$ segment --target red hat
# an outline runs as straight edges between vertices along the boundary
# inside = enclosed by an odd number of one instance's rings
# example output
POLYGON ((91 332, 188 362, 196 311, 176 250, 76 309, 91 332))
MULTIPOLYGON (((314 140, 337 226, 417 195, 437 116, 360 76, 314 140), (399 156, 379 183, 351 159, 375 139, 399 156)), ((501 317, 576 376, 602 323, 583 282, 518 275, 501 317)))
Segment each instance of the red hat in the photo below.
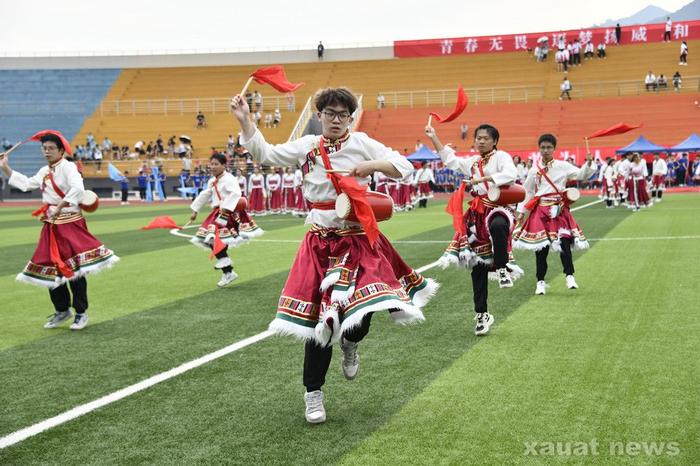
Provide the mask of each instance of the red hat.
POLYGON ((62 134, 62 133, 56 130, 43 130, 38 132, 29 138, 29 140, 39 141, 40 143, 42 137, 49 134, 56 136, 60 139, 65 151, 66 152, 71 155, 74 155, 70 144, 66 138, 62 134))

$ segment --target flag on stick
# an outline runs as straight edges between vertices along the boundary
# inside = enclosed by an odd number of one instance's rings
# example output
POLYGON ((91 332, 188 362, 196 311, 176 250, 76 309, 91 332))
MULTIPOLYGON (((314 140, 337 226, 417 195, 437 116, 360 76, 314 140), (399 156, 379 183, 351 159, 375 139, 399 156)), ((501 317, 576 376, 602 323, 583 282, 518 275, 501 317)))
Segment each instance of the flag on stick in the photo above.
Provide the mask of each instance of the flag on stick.
POLYGON ((457 97, 457 101, 453 112, 444 118, 434 112, 430 112, 430 117, 436 119, 440 123, 444 123, 452 121, 459 117, 463 113, 466 108, 468 104, 468 98, 464 91, 463 87, 460 85, 458 89, 457 97))

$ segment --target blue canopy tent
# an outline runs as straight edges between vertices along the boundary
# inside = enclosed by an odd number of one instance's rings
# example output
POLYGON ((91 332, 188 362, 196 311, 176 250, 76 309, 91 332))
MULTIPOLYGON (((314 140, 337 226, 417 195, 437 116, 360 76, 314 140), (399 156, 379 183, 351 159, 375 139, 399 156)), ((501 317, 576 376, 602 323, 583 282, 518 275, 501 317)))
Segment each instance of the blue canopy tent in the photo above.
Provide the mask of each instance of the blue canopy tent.
POLYGON ((441 159, 439 156, 425 146, 422 146, 419 150, 408 156, 407 157, 408 160, 413 162, 422 161, 440 161, 441 159))
POLYGON ((635 152, 644 153, 650 153, 669 152, 669 149, 655 144, 651 142, 642 136, 639 136, 637 139, 627 146, 616 150, 616 154, 623 154, 635 152))
POLYGON ((669 148, 669 152, 695 152, 700 151, 700 138, 697 134, 693 133, 686 139, 680 143, 676 145, 669 148))

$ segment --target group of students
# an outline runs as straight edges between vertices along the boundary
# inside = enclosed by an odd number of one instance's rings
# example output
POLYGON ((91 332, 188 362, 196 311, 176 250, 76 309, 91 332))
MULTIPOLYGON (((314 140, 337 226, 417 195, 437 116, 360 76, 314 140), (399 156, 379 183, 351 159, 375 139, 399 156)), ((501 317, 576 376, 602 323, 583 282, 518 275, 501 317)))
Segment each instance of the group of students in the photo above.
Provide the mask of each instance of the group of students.
POLYGON ((666 186, 666 179, 668 172, 668 164, 656 153, 652 164, 651 183, 649 187, 648 180, 650 176, 646 162, 638 152, 625 154, 619 161, 608 157, 600 172, 601 190, 601 197, 606 203, 607 208, 614 208, 623 204, 637 213, 642 208, 650 207, 655 202, 660 202, 666 186))
MULTIPOLYGON (((368 334, 374 313, 386 311, 397 325, 424 321, 423 310, 440 287, 438 283, 426 277, 406 263, 378 227, 375 216, 357 214, 357 221, 338 217, 334 201, 342 194, 361 204, 373 174, 399 180, 413 177, 414 167, 404 156, 360 132, 349 132, 358 99, 347 87, 321 89, 314 100, 322 126, 322 136, 310 135, 278 145, 269 144, 250 119, 250 107, 239 94, 232 99, 231 108, 242 129, 241 142, 258 163, 289 168, 284 174, 301 190, 309 209, 305 222, 311 226, 302 241, 277 304, 276 316, 269 326, 274 333, 296 336, 304 341, 303 374, 305 417, 310 424, 326 421, 323 387, 336 343, 342 352, 341 368, 346 380, 356 379, 359 369, 359 343, 368 334), (299 166, 302 175, 300 183, 290 168, 299 166)), ((538 294, 544 294, 549 248, 560 253, 569 288, 577 288, 570 250, 589 246, 571 214, 564 192, 566 181, 577 177, 582 169, 552 158, 557 139, 547 134, 538 139, 542 158, 529 172, 525 181, 526 199, 516 208, 494 204, 486 197, 490 187, 514 184, 518 173, 509 154, 497 149, 500 134, 494 126, 482 124, 474 132, 477 155, 457 158, 453 149, 441 143, 435 130, 429 126, 424 129, 445 165, 466 176, 450 202, 455 234, 441 260, 444 265, 453 263, 470 269, 477 335, 486 335, 495 320, 488 307, 488 281, 495 278, 501 288, 509 288, 524 272, 512 260, 511 247, 537 251, 538 294), (465 197, 472 197, 466 212, 462 212, 465 197)), ((78 206, 83 189, 82 180, 73 164, 62 159, 67 142, 48 136, 41 143, 49 164, 30 179, 10 169, 6 156, 0 153, 0 167, 9 178, 10 184, 24 190, 42 188, 44 207, 41 217, 44 227, 36 252, 20 277, 49 288, 56 311, 45 327, 53 328, 71 317, 70 306, 77 311, 73 329, 84 328, 88 298, 84 275, 113 264, 119 259, 90 234, 78 206), (72 306, 66 284, 73 290, 72 306), (58 240, 58 252, 51 247, 58 240)), ((217 257, 214 267, 223 273, 218 286, 225 286, 237 277, 227 250, 263 233, 246 212, 255 206, 256 190, 263 189, 263 176, 258 171, 244 186, 242 179, 225 171, 225 158, 213 154, 208 164, 212 175, 203 191, 191 202, 191 222, 208 202, 212 208, 191 241, 217 257)), ((425 168, 417 174, 418 185, 429 183, 430 175, 425 168)), ((279 174, 279 186, 284 188, 284 178, 279 174)))

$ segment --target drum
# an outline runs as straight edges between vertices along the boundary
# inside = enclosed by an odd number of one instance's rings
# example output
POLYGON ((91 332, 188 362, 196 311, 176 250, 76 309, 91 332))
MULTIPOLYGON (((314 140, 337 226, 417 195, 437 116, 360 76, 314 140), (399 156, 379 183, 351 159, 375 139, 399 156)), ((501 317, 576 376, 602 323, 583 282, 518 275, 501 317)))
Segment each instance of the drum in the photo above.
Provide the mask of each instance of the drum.
POLYGON ((564 194, 568 200, 569 204, 575 202, 580 198, 581 194, 579 190, 580 189, 575 188, 571 187, 573 188, 568 188, 564 190, 564 194))
POLYGON ((89 190, 85 190, 83 196, 82 200, 79 206, 83 211, 91 213, 97 210, 99 206, 99 199, 95 192, 89 190))
MULTIPOLYGON (((393 214, 393 200, 389 195, 374 191, 367 191, 367 200, 373 211, 377 221, 384 221, 390 219, 393 214)), ((359 222, 353 211, 350 199, 345 193, 341 193, 336 200, 335 205, 335 209, 337 217, 350 221, 359 222)))
POLYGON ((519 203, 525 199, 525 190, 522 185, 514 184, 509 185, 499 186, 494 185, 490 186, 487 197, 488 196, 489 201, 502 206, 519 203))

